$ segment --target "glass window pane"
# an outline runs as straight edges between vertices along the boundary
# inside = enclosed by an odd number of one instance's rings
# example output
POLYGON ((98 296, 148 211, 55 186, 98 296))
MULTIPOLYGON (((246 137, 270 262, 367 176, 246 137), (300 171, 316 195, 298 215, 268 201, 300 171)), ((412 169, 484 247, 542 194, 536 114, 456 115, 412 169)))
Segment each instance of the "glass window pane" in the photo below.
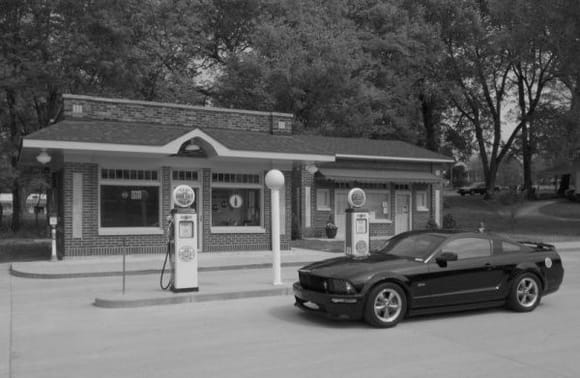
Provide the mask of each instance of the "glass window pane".
POLYGON ((261 226, 261 189, 220 188, 212 188, 212 226, 233 226, 237 227, 248 226, 261 226))
POLYGON ((389 207, 388 194, 384 192, 383 193, 375 192, 367 192, 367 201, 365 207, 368 209, 370 218, 377 220, 382 220, 389 219, 389 207))
POLYGON ((490 256, 491 254, 491 245, 488 239, 472 238, 463 238, 451 241, 443 247, 442 251, 447 252, 452 252, 457 254, 459 259, 463 259, 470 258, 490 256))
POLYGON ((101 221, 101 227, 159 227, 159 187, 144 186, 102 185, 100 197, 101 221))

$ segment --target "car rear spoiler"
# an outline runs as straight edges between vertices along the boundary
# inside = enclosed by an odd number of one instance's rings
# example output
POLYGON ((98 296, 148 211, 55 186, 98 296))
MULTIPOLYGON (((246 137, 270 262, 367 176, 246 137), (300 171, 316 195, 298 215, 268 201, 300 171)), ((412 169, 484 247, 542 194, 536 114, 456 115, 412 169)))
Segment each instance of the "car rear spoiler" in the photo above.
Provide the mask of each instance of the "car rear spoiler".
POLYGON ((556 250, 554 245, 545 243, 528 241, 519 241, 519 243, 531 247, 536 251, 552 251, 556 250))

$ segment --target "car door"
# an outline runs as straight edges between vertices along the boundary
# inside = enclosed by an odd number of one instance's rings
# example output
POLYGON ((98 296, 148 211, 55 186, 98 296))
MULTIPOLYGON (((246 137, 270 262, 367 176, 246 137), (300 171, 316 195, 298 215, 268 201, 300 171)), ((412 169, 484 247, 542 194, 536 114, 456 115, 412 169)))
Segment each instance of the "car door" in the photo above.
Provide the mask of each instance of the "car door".
POLYGON ((489 301, 499 299, 499 286, 503 277, 502 268, 494 265, 493 261, 491 240, 485 237, 470 236, 453 239, 444 243, 429 261, 429 271, 425 283, 429 290, 429 306, 437 306, 456 305, 489 301), (451 252, 457 254, 457 261, 448 261, 446 266, 440 266, 436 261, 436 257, 443 252, 451 252))

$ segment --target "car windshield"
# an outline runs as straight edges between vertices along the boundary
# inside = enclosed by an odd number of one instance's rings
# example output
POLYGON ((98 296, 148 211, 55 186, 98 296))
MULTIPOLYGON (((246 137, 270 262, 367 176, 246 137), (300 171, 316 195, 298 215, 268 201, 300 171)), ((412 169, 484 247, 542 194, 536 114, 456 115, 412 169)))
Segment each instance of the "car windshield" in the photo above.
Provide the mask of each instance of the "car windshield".
POLYGON ((445 240, 445 236, 434 234, 413 234, 409 235, 403 235, 392 238, 381 252, 411 259, 419 261, 424 261, 431 253, 435 248, 445 240))

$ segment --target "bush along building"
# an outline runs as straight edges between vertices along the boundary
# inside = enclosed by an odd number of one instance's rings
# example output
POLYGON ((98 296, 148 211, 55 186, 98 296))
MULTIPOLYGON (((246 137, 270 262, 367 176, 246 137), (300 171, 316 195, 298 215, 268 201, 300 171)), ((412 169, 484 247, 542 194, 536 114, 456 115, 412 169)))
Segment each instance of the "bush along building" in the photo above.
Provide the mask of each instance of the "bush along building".
POLYGON ((58 249, 61 256, 162 253, 166 250, 166 219, 172 207, 171 191, 178 185, 187 184, 195 190, 196 200, 193 205, 199 216, 199 251, 271 250, 271 208, 270 193, 264 182, 265 174, 273 168, 283 171, 286 186, 280 192, 281 249, 289 249, 291 234, 303 237, 325 237, 325 227, 330 218, 337 226, 337 238, 343 238, 347 191, 356 186, 365 189, 371 218, 371 238, 383 238, 411 229, 424 228, 431 217, 441 225, 442 193, 441 172, 453 159, 403 142, 297 135, 292 132, 293 117, 289 114, 203 107, 64 94, 64 120, 27 136, 23 142, 22 165, 40 165, 42 160, 51 177, 52 191, 50 209, 58 218, 58 249))

